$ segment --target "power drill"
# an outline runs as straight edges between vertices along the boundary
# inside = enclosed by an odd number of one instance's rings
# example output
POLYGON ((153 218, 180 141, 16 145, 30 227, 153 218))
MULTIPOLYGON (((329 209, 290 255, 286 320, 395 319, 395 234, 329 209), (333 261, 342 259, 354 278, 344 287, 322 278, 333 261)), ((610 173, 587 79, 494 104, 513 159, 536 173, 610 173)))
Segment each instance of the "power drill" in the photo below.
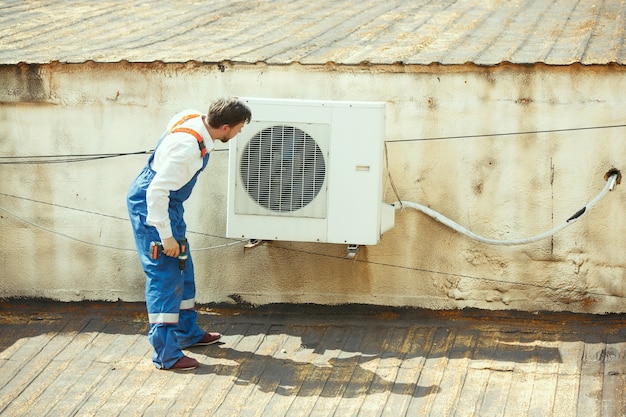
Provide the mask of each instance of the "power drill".
MULTIPOLYGON (((180 251, 178 257, 178 265, 181 272, 185 269, 186 260, 188 259, 188 242, 186 238, 182 238, 177 241, 180 247, 180 251)), ((161 242, 157 242, 153 241, 150 245, 150 251, 151 257, 154 261, 161 255, 163 251, 163 247, 161 242)))

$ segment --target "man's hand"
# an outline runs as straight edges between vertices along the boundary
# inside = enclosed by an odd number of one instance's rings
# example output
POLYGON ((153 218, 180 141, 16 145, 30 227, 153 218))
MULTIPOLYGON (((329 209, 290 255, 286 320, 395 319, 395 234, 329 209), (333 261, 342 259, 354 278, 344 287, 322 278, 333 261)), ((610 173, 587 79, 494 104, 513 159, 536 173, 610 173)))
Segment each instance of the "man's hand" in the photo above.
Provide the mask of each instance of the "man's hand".
POLYGON ((170 237, 163 240, 162 239, 163 253, 166 255, 172 257, 178 257, 178 256, 180 252, 180 248, 179 244, 174 237, 170 237))

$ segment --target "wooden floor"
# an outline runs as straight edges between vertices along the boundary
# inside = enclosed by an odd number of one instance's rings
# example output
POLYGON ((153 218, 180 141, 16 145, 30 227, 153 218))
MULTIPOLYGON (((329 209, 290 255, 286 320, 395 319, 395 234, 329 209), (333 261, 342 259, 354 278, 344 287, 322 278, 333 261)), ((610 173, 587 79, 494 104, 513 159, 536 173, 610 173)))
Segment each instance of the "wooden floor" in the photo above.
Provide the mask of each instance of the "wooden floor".
POLYGON ((550 416, 561 417, 626 416, 626 317, 622 315, 599 316, 472 311, 442 312, 361 307, 276 306, 257 309, 201 307, 199 321, 205 329, 223 332, 223 343, 188 351, 203 364, 195 371, 177 372, 156 370, 152 364, 143 304, 127 303, 63 303, 0 300, 0 416, 316 416, 550 416))

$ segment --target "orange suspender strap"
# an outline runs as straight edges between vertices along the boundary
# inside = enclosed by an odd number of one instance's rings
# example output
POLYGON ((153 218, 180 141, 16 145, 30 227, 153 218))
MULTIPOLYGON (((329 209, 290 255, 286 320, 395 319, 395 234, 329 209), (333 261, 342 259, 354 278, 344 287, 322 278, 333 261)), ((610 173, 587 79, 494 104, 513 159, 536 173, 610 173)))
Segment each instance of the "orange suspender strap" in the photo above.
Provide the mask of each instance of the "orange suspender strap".
POLYGON ((186 121, 200 116, 200 114, 189 114, 187 115, 182 117, 178 122, 174 124, 170 130, 170 132, 175 128, 186 121))
POLYGON ((191 129, 183 127, 180 127, 170 131, 170 133, 182 132, 187 133, 192 135, 197 139, 199 148, 201 153, 201 157, 205 156, 207 152, 205 144, 201 135, 197 132, 191 129))
POLYGON ((205 144, 201 135, 197 132, 193 130, 188 128, 182 127, 176 128, 181 124, 190 119, 201 116, 198 114, 190 114, 185 116, 171 127, 170 133, 181 132, 190 134, 197 139, 199 148, 201 153, 201 157, 205 156, 207 152, 205 144))

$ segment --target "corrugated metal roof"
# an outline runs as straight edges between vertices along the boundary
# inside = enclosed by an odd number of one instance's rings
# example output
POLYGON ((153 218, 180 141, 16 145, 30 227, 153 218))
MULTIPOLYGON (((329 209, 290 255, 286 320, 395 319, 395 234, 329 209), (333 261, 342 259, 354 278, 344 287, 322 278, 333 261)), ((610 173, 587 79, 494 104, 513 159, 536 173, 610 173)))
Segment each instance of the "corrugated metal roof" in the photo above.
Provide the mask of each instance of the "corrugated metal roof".
POLYGON ((323 0, 196 1, 190 0, 123 1, 5 0, 0 3, 0 64, 64 62, 79 63, 92 60, 98 62, 154 62, 220 62, 224 61, 277 64, 324 64, 331 62, 342 65, 399 63, 425 65, 435 63, 493 65, 503 62, 523 64, 544 63, 552 65, 626 63, 626 0, 414 0, 357 0, 353 1, 323 0))

